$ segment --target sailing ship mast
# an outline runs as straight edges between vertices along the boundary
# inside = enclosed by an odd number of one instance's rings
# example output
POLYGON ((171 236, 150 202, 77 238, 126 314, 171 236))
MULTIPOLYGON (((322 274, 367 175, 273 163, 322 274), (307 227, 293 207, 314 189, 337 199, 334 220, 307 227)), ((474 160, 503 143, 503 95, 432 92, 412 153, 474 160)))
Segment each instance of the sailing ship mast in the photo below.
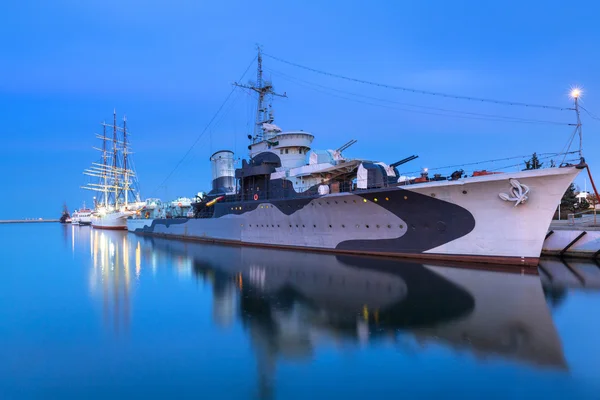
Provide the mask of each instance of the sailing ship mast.
POLYGON ((113 185, 115 192, 115 209, 119 208, 118 207, 119 191, 119 185, 118 162, 117 135, 116 112, 116 108, 113 113, 113 164, 112 169, 113 167, 113 185))
POLYGON ((108 208, 108 187, 107 183, 108 183, 107 179, 108 179, 106 170, 107 168, 107 164, 106 141, 106 125, 103 121, 103 150, 102 148, 103 167, 102 172, 104 184, 104 199, 103 197, 105 208, 108 208))
POLYGON ((124 191, 125 207, 128 203, 129 181, 129 172, 127 168, 127 153, 128 155, 127 143, 126 118, 124 115, 123 120, 123 160, 124 182, 124 191))
POLYGON ((130 151, 128 147, 128 134, 126 123, 126 118, 123 119, 123 128, 117 126, 116 109, 113 114, 113 124, 111 125, 102 122, 103 132, 102 136, 98 135, 95 136, 103 141, 102 149, 94 148, 102 153, 102 163, 92 163, 91 167, 85 170, 83 174, 93 177, 99 178, 96 183, 89 183, 81 188, 103 193, 103 199, 97 203, 102 204, 104 208, 108 210, 110 206, 116 210, 122 204, 127 207, 132 198, 139 202, 139 195, 137 192, 137 181, 135 172, 131 168, 132 164, 129 159, 130 151), (107 137, 107 127, 113 129, 112 139, 107 137), (112 141, 112 153, 107 147, 107 141, 112 141), (119 136, 122 131, 122 141, 119 136))

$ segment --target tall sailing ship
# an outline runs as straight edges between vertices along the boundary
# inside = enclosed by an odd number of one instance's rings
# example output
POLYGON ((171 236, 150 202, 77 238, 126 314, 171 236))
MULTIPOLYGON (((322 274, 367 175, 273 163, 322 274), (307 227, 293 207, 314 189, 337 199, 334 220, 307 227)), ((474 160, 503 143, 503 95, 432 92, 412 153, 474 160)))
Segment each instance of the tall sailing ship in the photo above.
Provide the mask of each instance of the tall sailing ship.
MULTIPOLYGON (((315 136, 305 131, 284 131, 275 124, 270 106, 265 103, 265 97, 275 95, 272 84, 263 80, 261 55, 259 50, 257 81, 252 86, 238 85, 258 93, 255 129, 249 140, 249 160, 243 160, 240 168, 235 169, 233 152, 226 150, 216 152, 209 158, 212 165, 212 189, 208 194, 199 193, 195 200, 193 218, 167 218, 148 215, 128 220, 128 229, 136 233, 257 246, 307 249, 321 251, 477 262, 488 262, 535 266, 539 259, 544 238, 553 215, 565 190, 586 165, 583 158, 576 164, 562 164, 558 167, 504 173, 479 171, 467 176, 462 169, 448 176, 435 175, 431 178, 425 170, 420 177, 408 178, 401 175, 398 167, 418 157, 411 156, 391 164, 371 160, 346 158, 342 152, 357 141, 351 141, 334 150, 312 151, 310 146, 315 136)), ((579 117, 576 129, 581 133, 579 117)))
POLYGON ((94 210, 91 217, 91 224, 94 229, 127 229, 126 219, 134 214, 143 204, 140 200, 139 187, 131 156, 128 139, 127 121, 125 116, 121 127, 117 125, 116 110, 113 114, 113 125, 102 122, 103 134, 95 136, 102 141, 102 148, 94 148, 101 153, 101 161, 92 163, 91 167, 83 171, 85 175, 95 178, 95 182, 91 182, 81 188, 97 192, 98 196, 94 198, 94 210), (112 137, 107 134, 107 130, 112 130, 112 137))

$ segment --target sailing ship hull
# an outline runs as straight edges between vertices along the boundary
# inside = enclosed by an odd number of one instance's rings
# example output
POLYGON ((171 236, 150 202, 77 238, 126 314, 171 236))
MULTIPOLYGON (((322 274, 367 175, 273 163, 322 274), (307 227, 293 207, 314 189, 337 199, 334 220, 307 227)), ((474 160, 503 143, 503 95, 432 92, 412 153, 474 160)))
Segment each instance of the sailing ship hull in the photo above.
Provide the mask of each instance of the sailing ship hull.
POLYGON ((127 218, 132 215, 132 213, 120 212, 113 213, 109 213, 104 215, 94 216, 91 219, 91 224, 93 228, 98 229, 125 230, 127 229, 127 218))
POLYGON ((548 226, 564 192, 580 171, 578 167, 564 167, 480 176, 452 181, 442 181, 326 195, 283 199, 216 203, 213 218, 179 218, 146 220, 142 223, 134 219, 128 220, 129 230, 137 233, 188 239, 271 247, 296 248, 344 253, 380 255, 426 259, 500 263, 536 267, 548 226))

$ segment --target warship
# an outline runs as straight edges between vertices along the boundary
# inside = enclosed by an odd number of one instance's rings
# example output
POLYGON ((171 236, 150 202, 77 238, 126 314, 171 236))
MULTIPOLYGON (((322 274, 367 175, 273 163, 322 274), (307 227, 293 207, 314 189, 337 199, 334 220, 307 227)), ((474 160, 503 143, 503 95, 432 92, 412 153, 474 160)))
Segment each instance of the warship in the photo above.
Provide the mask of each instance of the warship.
POLYGON ((344 151, 357 142, 352 140, 334 150, 316 151, 310 148, 315 135, 304 131, 284 131, 275 124, 271 107, 264 99, 276 96, 271 83, 263 79, 262 60, 259 50, 256 84, 239 86, 257 93, 258 101, 253 134, 249 135, 249 157, 236 169, 234 153, 229 150, 216 151, 210 158, 212 170, 212 189, 207 193, 199 192, 192 204, 194 212, 187 216, 168 218, 150 212, 127 219, 127 229, 135 233, 232 244, 425 259, 508 264, 520 266, 536 266, 549 224, 564 192, 586 165, 582 156, 577 164, 565 163, 548 168, 506 172, 477 171, 468 176, 460 169, 449 176, 431 175, 425 170, 417 177, 402 176, 398 167, 417 158, 415 154, 392 163, 344 157, 344 151))

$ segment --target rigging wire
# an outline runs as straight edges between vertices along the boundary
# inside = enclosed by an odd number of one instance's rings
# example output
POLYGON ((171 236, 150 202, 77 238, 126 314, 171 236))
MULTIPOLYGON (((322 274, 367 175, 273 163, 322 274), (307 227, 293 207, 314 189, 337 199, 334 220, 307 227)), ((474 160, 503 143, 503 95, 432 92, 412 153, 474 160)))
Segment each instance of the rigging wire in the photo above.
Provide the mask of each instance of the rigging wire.
POLYGON ((365 104, 382 107, 396 109, 402 111, 431 115, 481 120, 500 121, 535 124, 568 125, 568 123, 553 121, 531 119, 491 114, 479 113, 455 110, 419 105, 374 97, 356 93, 333 88, 304 80, 294 77, 269 68, 264 68, 268 71, 282 78, 298 85, 307 87, 306 85, 316 86, 328 90, 382 102, 402 105, 407 107, 411 107, 457 114, 466 114, 464 115, 455 115, 413 110, 397 107, 392 107, 337 95, 309 87, 310 89, 336 97, 365 104), (299 82, 305 83, 305 85, 299 82))
MULTIPOLYGON (((520 156, 514 156, 505 158, 489 160, 480 161, 469 163, 465 163, 447 166, 440 167, 428 168, 428 171, 432 171, 446 169, 463 167, 483 164, 488 163, 504 161, 519 159, 523 159, 532 156, 530 155, 522 155, 520 156)), ((559 155, 563 155, 562 151, 561 153, 541 153, 537 154, 540 160, 547 159, 559 155)), ((407 172, 404 174, 414 174, 422 172, 420 171, 415 171, 407 172)), ((572 151, 564 154, 571 154, 578 153, 578 151, 572 151)), ((509 166, 521 165, 521 163, 515 164, 509 166)))
MULTIPOLYGON (((163 187, 173 174, 180 166, 196 145, 207 131, 231 97, 238 87, 234 86, 207 124, 190 147, 167 176, 157 188, 152 193, 156 193, 160 187, 163 187)), ((239 79, 240 82, 245 76, 252 65, 253 65, 257 58, 257 56, 255 56, 247 67, 242 75, 239 79)))
POLYGON ((588 110, 582 106, 580 105, 579 104, 579 108, 585 111, 588 115, 589 116, 593 119, 598 120, 600 121, 600 117, 592 113, 588 110))
POLYGON ((462 100, 491 103, 503 105, 548 109, 563 111, 569 108, 555 106, 535 104, 519 102, 498 100, 486 98, 482 98, 444 93, 418 89, 386 84, 360 79, 349 77, 343 75, 332 73, 291 62, 267 53, 261 53, 265 56, 285 64, 320 74, 341 79, 363 84, 414 93, 462 100))

